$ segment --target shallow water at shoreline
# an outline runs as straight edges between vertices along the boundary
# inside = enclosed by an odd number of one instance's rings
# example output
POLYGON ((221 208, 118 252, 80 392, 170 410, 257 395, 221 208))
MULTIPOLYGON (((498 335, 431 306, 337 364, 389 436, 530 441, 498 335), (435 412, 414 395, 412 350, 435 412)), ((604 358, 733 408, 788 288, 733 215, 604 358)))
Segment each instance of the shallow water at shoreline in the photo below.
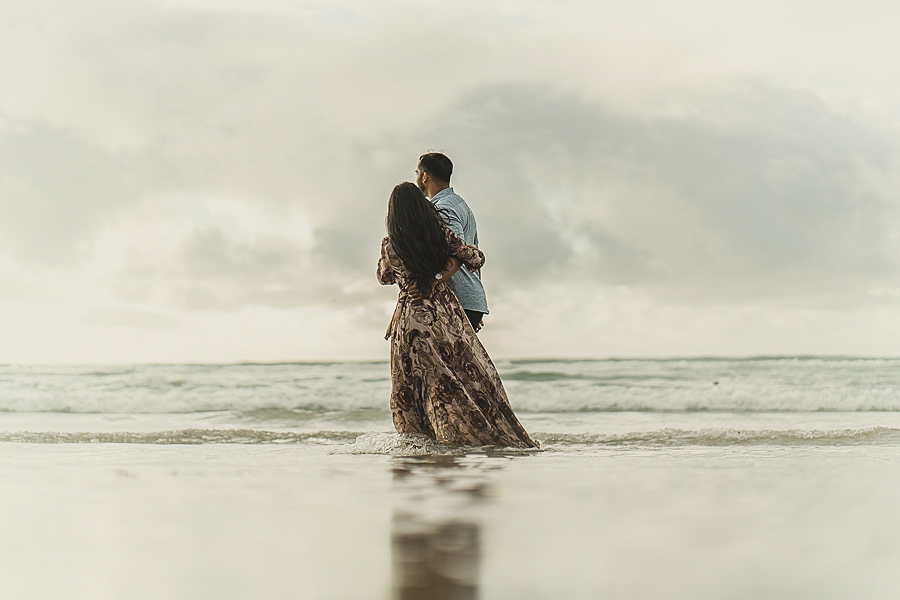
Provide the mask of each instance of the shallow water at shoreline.
POLYGON ((549 452, 518 456, 463 455, 411 457, 327 454, 324 447, 259 445, 27 444, 1 444, 0 533, 7 542, 0 551, 0 589, 5 597, 30 598, 425 598, 516 598, 648 598, 895 598, 900 586, 896 565, 900 559, 900 466, 896 449, 882 446, 607 448, 589 454, 549 452))
POLYGON ((527 429, 543 443, 540 451, 445 447, 391 433, 384 364, 91 367, 0 367, 0 536, 0 596, 15 598, 344 598, 619 599, 896 598, 900 592, 900 515, 900 361, 835 359, 717 360, 698 361, 563 361, 501 364, 512 402, 527 429))

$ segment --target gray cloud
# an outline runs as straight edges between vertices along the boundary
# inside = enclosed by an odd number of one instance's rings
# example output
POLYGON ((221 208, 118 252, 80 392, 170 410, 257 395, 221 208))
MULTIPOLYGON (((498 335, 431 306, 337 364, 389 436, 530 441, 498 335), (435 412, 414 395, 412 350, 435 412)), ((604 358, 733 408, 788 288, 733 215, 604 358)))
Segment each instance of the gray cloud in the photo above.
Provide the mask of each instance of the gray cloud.
POLYGON ((70 133, 39 125, 30 126, 15 124, 0 132, 0 229, 3 233, 0 242, 7 252, 26 262, 69 264, 87 251, 91 242, 105 223, 133 203, 135 194, 128 177, 128 170, 121 161, 80 140, 70 133))
POLYGON ((543 280, 635 285, 663 300, 699 302, 774 299, 807 302, 855 303, 874 300, 868 290, 897 287, 899 215, 892 199, 900 189, 895 169, 896 149, 882 134, 832 112, 812 93, 754 83, 731 95, 706 97, 683 115, 639 118, 546 87, 522 85, 487 86, 465 94, 457 104, 434 115, 430 127, 406 136, 389 133, 383 144, 332 139, 335 161, 319 163, 319 174, 296 173, 275 140, 268 145, 275 159, 242 162, 247 149, 239 141, 222 145, 210 156, 183 153, 184 146, 151 145, 140 154, 108 153, 56 128, 11 126, 0 135, 4 225, 7 251, 60 265, 84 252, 102 229, 132 207, 147 189, 234 190, 256 202, 300 202, 318 214, 314 248, 307 249, 274 235, 238 243, 214 229, 195 230, 171 265, 153 267, 151 277, 126 268, 116 286, 123 297, 139 300, 163 288, 176 305, 194 308, 234 308, 248 303, 284 307, 323 303, 347 305, 377 297, 350 284, 371 274, 381 236, 387 195, 395 182, 410 178, 418 154, 428 148, 444 148, 458 164, 454 183, 475 209, 488 259, 485 276, 504 282, 496 290, 528 287, 543 280), (324 202, 298 199, 291 185, 324 202), (254 172, 267 181, 256 190, 250 183, 254 172))
MULTIPOLYGON (((144 302, 155 299, 182 308, 193 310, 231 310, 250 305, 286 308, 314 305, 323 305, 335 307, 363 306, 377 298, 368 279, 363 287, 359 285, 360 277, 355 268, 343 268, 341 256, 324 256, 321 251, 303 249, 292 240, 273 235, 262 235, 250 240, 236 241, 218 229, 211 228, 193 231, 184 239, 175 255, 161 261, 147 262, 138 257, 128 259, 116 278, 118 296, 133 301, 144 302)), ((354 258, 354 264, 368 263, 372 274, 378 251, 368 247, 366 260, 359 260, 348 248, 359 250, 357 245, 340 243, 344 238, 337 236, 338 252, 354 258)))
MULTIPOLYGON (((314 219, 314 248, 272 235, 237 242, 213 228, 199 226, 168 265, 155 264, 152 277, 131 263, 114 285, 127 298, 136 299, 168 285, 180 305, 224 307, 256 302, 276 306, 362 301, 350 282, 371 276, 390 186, 410 177, 417 155, 428 148, 445 149, 457 163, 455 183, 476 211, 488 260, 485 275, 503 282, 496 290, 526 288, 539 281, 635 285, 661 299, 682 301, 780 299, 858 302, 872 288, 897 287, 898 216, 893 199, 900 190, 894 146, 880 131, 831 112, 814 92, 762 84, 745 85, 729 94, 699 91, 676 115, 629 114, 598 101, 529 84, 480 85, 459 79, 428 111, 415 102, 417 118, 410 131, 397 126, 400 111, 386 110, 383 124, 374 105, 395 97, 380 88, 358 98, 348 96, 353 76, 400 52, 391 43, 360 59, 343 44, 370 46, 374 12, 303 7, 288 12, 219 10, 201 3, 194 9, 117 11, 109 24, 95 23, 56 49, 92 83, 46 114, 67 115, 70 128, 14 121, 0 133, 0 207, 6 252, 30 261, 60 264, 89 252, 96 236, 147 197, 171 192, 221 195, 248 203, 303 205, 314 219), (316 46, 333 60, 351 60, 337 78, 307 51, 316 46), (125 123, 124 133, 118 138, 110 123, 125 123), (101 99, 96 110, 86 108, 88 98, 101 99)), ((409 78, 405 66, 383 74, 395 86, 409 78)), ((417 86, 397 87, 398 96, 417 86)))
POLYGON ((160 313, 148 311, 113 309, 106 308, 93 310, 88 313, 84 320, 87 324, 105 327, 118 328, 124 327, 131 328, 144 328, 148 329, 173 328, 178 325, 177 320, 160 313))
MULTIPOLYGON (((895 148, 882 134, 830 111, 813 93, 753 83, 730 95, 707 97, 686 114, 641 119, 540 86, 490 86, 468 93, 455 107, 434 116, 431 129, 392 141, 385 149, 360 143, 346 153, 345 178, 335 186, 334 206, 339 207, 317 230, 312 251, 258 246, 225 246, 226 239, 205 234, 194 238, 183 255, 185 272, 209 281, 208 289, 218 289, 226 273, 243 292, 231 294, 224 305, 245 302, 289 306, 321 302, 365 302, 365 291, 343 292, 352 279, 370 277, 383 229, 384 204, 392 184, 411 171, 419 152, 434 147, 445 149, 458 164, 454 182, 476 211, 488 262, 485 272, 500 292, 549 281, 633 285, 663 300, 683 302, 738 302, 762 300, 835 304, 874 300, 868 290, 897 285, 897 212, 891 197, 900 190, 895 174, 895 148)), ((187 286, 181 300, 190 305, 217 305, 202 285, 187 286)))
POLYGON ((178 303, 189 308, 230 308, 247 303, 258 303, 272 305, 291 305, 310 300, 309 290, 302 285, 304 260, 303 253, 287 242, 276 238, 267 238, 251 243, 238 244, 230 240, 218 230, 195 231, 185 242, 179 257, 181 270, 176 292, 178 303))
POLYGON ((558 278, 588 275, 603 283, 638 282, 662 298, 719 301, 818 295, 861 298, 872 285, 897 280, 897 212, 893 199, 900 190, 895 176, 895 148, 884 136, 831 111, 812 93, 757 84, 729 96, 709 98, 688 116, 641 119, 619 115, 599 105, 534 86, 495 86, 472 93, 442 120, 431 135, 457 154, 459 175, 481 222, 483 244, 492 249, 489 266, 511 279, 558 278))

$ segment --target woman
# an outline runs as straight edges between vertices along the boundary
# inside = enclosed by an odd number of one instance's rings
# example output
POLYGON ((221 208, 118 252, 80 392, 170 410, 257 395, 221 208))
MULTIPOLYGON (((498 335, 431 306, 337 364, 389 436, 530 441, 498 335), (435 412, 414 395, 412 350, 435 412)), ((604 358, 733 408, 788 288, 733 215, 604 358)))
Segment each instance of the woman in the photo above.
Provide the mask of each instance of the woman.
POLYGON ((412 182, 395 186, 390 198, 386 222, 389 235, 383 239, 377 277, 382 285, 398 284, 400 291, 397 305, 385 338, 391 337, 392 417, 398 433, 423 434, 441 443, 527 447, 537 447, 517 419, 508 401, 499 376, 447 281, 464 264, 470 270, 480 269, 484 262, 484 255, 478 248, 466 245, 444 225, 436 208, 412 182))

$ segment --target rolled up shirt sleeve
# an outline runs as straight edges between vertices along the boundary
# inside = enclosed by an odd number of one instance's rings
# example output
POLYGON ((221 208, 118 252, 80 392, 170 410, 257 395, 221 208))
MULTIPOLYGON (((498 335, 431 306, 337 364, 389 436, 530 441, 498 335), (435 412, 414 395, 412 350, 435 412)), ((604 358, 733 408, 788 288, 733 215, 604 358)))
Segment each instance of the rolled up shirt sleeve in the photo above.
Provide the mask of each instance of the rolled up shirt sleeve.
POLYGON ((442 211, 442 216, 446 226, 461 240, 465 238, 463 222, 455 210, 444 208, 442 211))

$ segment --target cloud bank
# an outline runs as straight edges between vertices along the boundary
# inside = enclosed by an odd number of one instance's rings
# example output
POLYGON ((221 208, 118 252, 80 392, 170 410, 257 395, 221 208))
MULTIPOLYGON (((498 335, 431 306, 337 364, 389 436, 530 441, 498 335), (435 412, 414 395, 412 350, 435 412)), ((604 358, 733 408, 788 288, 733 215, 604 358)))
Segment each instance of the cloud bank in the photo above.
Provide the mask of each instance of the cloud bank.
POLYGON ((900 354, 900 314, 897 113, 900 71, 877 67, 900 16, 859 5, 850 17, 825 5, 804 25, 792 20, 801 6, 788 3, 720 7, 688 2, 677 15, 664 2, 613 8, 578 2, 493 4, 232 2, 54 4, 52 12, 25 2, 4 6, 0 91, 0 360, 13 362, 371 358, 387 356, 381 336, 395 290, 375 285, 373 273, 389 190, 399 181, 412 179, 416 156, 429 149, 445 150, 457 164, 453 184, 475 210, 487 263, 484 274, 492 311, 483 339, 502 356, 574 356, 785 353, 900 354), (843 27, 862 27, 870 34, 836 53, 828 38, 843 27))

